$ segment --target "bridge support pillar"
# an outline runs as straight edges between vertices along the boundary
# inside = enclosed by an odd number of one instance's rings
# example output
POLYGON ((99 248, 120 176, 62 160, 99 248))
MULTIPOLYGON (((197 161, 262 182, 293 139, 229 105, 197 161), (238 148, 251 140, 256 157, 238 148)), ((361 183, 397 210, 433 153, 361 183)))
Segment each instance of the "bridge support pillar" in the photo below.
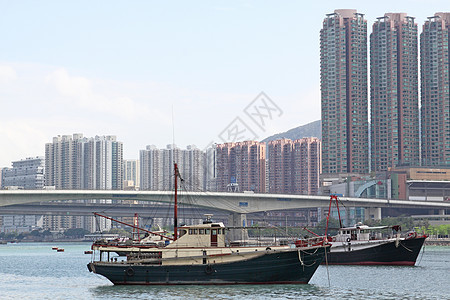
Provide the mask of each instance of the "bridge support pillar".
POLYGON ((374 208, 370 207, 372 208, 365 208, 365 219, 368 220, 380 220, 381 218, 381 208, 374 208))
POLYGON ((246 214, 240 213, 231 213, 229 217, 229 227, 240 227, 235 229, 230 229, 230 237, 231 241, 244 241, 248 240, 248 231, 241 228, 243 227, 247 227, 247 223, 246 214))

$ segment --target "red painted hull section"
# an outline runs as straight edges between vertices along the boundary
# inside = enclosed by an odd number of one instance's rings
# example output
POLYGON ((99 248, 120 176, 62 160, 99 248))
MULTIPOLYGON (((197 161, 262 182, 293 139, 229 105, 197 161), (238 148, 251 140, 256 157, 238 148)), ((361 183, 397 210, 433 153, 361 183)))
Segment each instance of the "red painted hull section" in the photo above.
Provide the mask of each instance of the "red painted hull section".
MULTIPOLYGON (((252 285, 257 284, 255 285, 270 284, 306 284, 309 282, 299 281, 290 281, 282 282, 274 281, 272 282, 249 282, 227 283, 201 283, 201 285, 215 285, 213 286, 220 285, 252 285)), ((145 285, 160 286, 164 285, 166 286, 187 285, 196 285, 198 284, 188 283, 136 283, 132 283, 126 282, 128 283, 113 283, 116 285, 145 285)))
POLYGON ((361 261, 363 262, 345 263, 329 263, 329 265, 368 265, 373 266, 377 265, 394 266, 414 266, 415 264, 415 262, 407 261, 387 262, 383 262, 367 261, 361 261))

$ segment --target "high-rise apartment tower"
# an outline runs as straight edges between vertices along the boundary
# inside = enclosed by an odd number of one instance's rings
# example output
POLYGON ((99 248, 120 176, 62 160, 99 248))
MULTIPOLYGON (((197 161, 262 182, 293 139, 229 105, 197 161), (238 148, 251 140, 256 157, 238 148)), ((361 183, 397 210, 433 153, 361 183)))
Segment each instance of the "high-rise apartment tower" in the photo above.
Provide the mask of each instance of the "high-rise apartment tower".
POLYGON ((260 193, 266 192, 266 147, 265 143, 254 141, 245 141, 243 142, 237 142, 221 144, 217 145, 217 156, 216 160, 217 168, 217 191, 252 191, 260 193))
POLYGON ((420 40, 421 60, 421 99, 422 153, 422 165, 426 166, 439 165, 450 165, 450 116, 449 55, 450 13, 436 13, 433 17, 429 17, 423 26, 420 40))
POLYGON ((321 144, 319 138, 304 138, 293 141, 288 139, 283 139, 271 141, 267 144, 268 172, 268 193, 295 194, 306 194, 313 195, 317 194, 319 186, 319 178, 321 163, 320 154, 321 156, 321 144))
POLYGON ((370 78, 371 100, 371 170, 376 171, 384 171, 399 165, 408 165, 417 166, 420 162, 419 127, 418 84, 418 53, 417 26, 413 17, 409 17, 406 13, 386 13, 383 17, 379 17, 373 25, 373 30, 370 36, 370 78))
POLYGON ((55 186, 56 189, 78 189, 121 190, 123 183, 122 178, 123 150, 123 146, 122 142, 117 141, 115 136, 97 136, 94 138, 85 138, 80 134, 73 134, 73 136, 68 135, 58 136, 53 138, 53 142, 45 144, 45 182, 46 186, 55 186))
POLYGON ((367 54, 367 23, 362 14, 353 9, 343 9, 327 15, 323 22, 323 27, 320 33, 321 99, 322 125, 323 173, 341 173, 350 172, 367 173, 369 169, 368 155, 369 149, 368 122, 367 54))

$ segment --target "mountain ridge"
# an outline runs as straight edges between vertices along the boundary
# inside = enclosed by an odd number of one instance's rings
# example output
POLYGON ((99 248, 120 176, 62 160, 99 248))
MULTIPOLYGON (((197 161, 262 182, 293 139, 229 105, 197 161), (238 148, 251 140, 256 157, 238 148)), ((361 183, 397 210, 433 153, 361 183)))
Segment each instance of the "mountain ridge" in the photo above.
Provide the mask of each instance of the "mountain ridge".
POLYGON ((322 138, 321 131, 321 120, 317 120, 307 124, 296 127, 284 132, 275 134, 264 139, 260 142, 266 142, 266 143, 271 141, 285 138, 293 140, 300 139, 306 137, 316 137, 320 139, 322 138))

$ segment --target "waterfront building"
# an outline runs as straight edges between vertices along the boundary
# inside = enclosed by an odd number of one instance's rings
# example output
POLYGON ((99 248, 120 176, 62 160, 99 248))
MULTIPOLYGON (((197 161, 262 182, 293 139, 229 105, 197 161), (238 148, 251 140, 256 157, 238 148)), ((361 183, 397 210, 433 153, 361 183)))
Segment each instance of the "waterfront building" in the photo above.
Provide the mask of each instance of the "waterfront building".
POLYGON ((413 18, 404 13, 386 13, 383 17, 379 17, 373 25, 373 30, 370 36, 370 76, 371 98, 371 170, 376 171, 385 171, 400 165, 409 165, 416 166, 420 165, 418 82, 418 52, 417 25, 413 18))
POLYGON ((266 147, 265 143, 254 141, 246 141, 242 142, 226 143, 217 145, 217 154, 216 158, 217 172, 217 191, 252 191, 262 193, 266 192, 266 147))
POLYGON ((339 173, 354 172, 367 173, 369 169, 368 99, 367 76, 367 23, 363 15, 352 9, 339 9, 327 15, 323 22, 323 27, 320 33, 320 57, 321 91, 322 135, 322 161, 323 173, 339 173))
POLYGON ((321 171, 321 144, 319 138, 304 138, 293 141, 289 139, 282 139, 269 142, 267 146, 268 170, 268 179, 267 184, 269 193, 296 194, 306 194, 313 195, 317 194, 319 186, 319 175, 321 171))
MULTIPOLYGON (((2 189, 22 189, 29 190, 44 189, 44 157, 32 157, 12 162, 12 168, 2 168, 2 189)), ((6 232, 4 233, 14 232, 18 233, 31 231, 37 227, 42 225, 42 215, 2 215, 0 218, 2 221, 0 228, 0 232, 6 232)))
POLYGON ((12 162, 12 168, 4 168, 2 171, 2 188, 10 188, 27 189, 25 190, 34 189, 44 189, 44 157, 31 157, 21 160, 12 162))
POLYGON ((29 232, 42 226, 43 220, 43 215, 2 215, 2 224, 0 224, 0 232, 9 233, 18 233, 29 232))
POLYGON ((425 21, 422 32, 420 36, 421 96, 421 119, 422 161, 422 166, 445 165, 450 165, 450 108, 449 61, 450 57, 449 49, 450 19, 450 13, 439 12, 425 21))

